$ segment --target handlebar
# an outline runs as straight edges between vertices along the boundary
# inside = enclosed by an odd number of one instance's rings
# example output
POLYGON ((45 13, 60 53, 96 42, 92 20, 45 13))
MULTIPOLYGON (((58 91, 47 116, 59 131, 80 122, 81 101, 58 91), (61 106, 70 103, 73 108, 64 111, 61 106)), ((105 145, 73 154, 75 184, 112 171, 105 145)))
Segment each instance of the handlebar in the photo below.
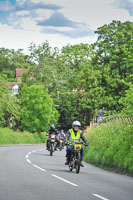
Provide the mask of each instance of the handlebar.
POLYGON ((81 144, 85 146, 89 146, 83 142, 69 142, 71 143, 66 142, 65 145, 72 145, 77 144, 81 144))

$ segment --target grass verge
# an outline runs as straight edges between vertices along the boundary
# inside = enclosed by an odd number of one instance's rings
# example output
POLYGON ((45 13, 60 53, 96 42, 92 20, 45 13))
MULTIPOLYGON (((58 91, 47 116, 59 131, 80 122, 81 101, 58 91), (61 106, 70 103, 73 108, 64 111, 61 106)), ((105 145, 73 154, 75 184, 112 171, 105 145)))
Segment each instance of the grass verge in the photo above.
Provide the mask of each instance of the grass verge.
POLYGON ((43 133, 38 134, 36 133, 33 134, 25 131, 24 132, 14 131, 8 128, 4 128, 0 127, 0 145, 11 144, 35 144, 46 143, 46 139, 47 139, 45 135, 45 132, 43 133))
POLYGON ((84 160, 95 165, 109 170, 114 171, 121 173, 127 174, 132 176, 133 174, 133 124, 123 124, 120 122, 114 122, 112 123, 103 125, 103 126, 95 128, 91 128, 93 129, 85 134, 88 140, 90 146, 89 149, 85 148, 84 149, 84 160))

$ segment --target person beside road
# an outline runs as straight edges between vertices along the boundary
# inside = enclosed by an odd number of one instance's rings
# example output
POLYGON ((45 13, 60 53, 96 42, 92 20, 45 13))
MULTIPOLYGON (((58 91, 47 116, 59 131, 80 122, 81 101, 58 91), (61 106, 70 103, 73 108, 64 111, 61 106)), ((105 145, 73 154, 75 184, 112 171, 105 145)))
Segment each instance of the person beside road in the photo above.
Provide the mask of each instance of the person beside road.
MULTIPOLYGON (((70 140, 70 142, 75 140, 79 142, 80 142, 80 139, 82 139, 86 146, 89 146, 88 143, 87 139, 85 138, 82 131, 80 130, 81 124, 79 121, 74 121, 72 124, 72 128, 68 130, 66 134, 66 138, 69 143, 70 140)), ((71 156, 72 146, 71 147, 68 143, 66 150, 66 160, 65 165, 68 165, 69 164, 70 156, 71 156)), ((83 148, 81 148, 81 166, 84 167, 83 162, 82 164, 83 156, 83 148)))

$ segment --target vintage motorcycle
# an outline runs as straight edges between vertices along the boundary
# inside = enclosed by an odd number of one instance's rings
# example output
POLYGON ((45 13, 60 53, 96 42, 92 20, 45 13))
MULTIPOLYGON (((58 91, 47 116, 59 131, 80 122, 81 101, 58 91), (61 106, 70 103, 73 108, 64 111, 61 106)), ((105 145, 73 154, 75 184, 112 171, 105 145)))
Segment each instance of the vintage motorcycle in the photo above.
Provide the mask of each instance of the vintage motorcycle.
POLYGON ((54 151, 55 151, 57 144, 56 139, 56 135, 54 134, 52 134, 48 136, 49 140, 48 145, 48 151, 50 151, 50 156, 52 156, 54 151))
POLYGON ((72 142, 74 143, 69 143, 69 145, 73 147, 72 148, 70 159, 68 166, 70 171, 73 171, 71 170, 75 169, 77 174, 78 173, 80 172, 81 157, 81 150, 82 144, 85 145, 83 142, 72 142))
POLYGON ((65 144, 64 139, 60 139, 60 143, 59 148, 61 152, 62 150, 63 148, 64 150, 64 146, 65 144))

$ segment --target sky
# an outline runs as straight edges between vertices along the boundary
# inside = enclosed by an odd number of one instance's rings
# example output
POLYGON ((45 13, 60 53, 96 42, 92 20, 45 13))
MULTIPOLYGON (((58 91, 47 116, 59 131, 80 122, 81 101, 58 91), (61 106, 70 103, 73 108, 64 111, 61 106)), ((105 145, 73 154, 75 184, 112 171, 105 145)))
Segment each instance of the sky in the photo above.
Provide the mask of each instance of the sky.
POLYGON ((110 23, 114 20, 118 20, 122 22, 129 21, 133 22, 133 0, 0 0, 0 48, 4 47, 5 48, 18 50, 19 48, 23 49, 26 54, 31 43, 35 43, 37 46, 41 44, 47 40, 52 48, 56 47, 61 48, 69 44, 71 45, 83 43, 87 43, 89 44, 93 43, 97 40, 97 36, 94 32, 97 28, 110 23))

